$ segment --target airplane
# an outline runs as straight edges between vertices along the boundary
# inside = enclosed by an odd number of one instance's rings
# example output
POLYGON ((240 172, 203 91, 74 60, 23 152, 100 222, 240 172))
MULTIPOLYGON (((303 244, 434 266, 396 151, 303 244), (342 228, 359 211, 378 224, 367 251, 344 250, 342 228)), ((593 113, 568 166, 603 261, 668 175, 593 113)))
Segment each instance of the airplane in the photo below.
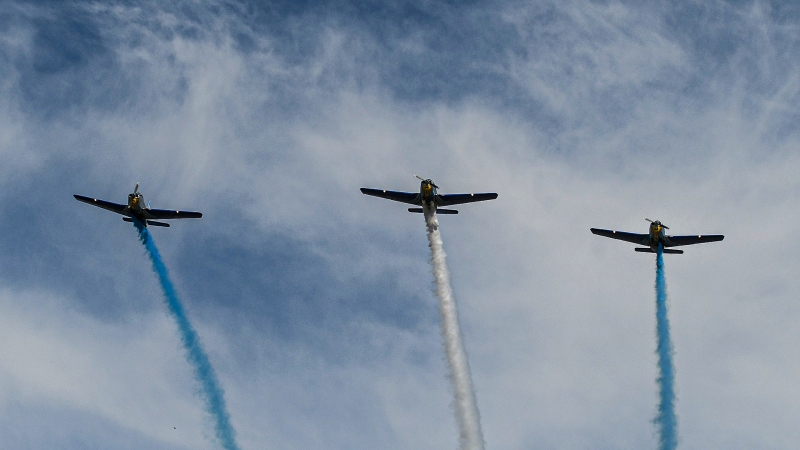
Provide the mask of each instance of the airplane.
POLYGON ((495 193, 450 194, 439 194, 437 185, 430 179, 424 179, 415 174, 415 177, 421 180, 420 190, 419 193, 409 193, 366 188, 360 189, 363 194, 379 197, 413 205, 421 206, 422 207, 408 208, 408 212, 418 213, 422 213, 426 210, 440 214, 458 214, 458 210, 441 208, 439 207, 496 199, 499 195, 495 193))
POLYGON ((650 222, 649 234, 640 234, 592 228, 590 230, 593 234, 647 246, 646 248, 636 247, 635 252, 656 253, 659 245, 662 245, 663 253, 676 254, 684 254, 683 250, 670 249, 669 247, 681 246, 720 241, 724 239, 724 235, 700 235, 670 236, 665 234, 665 230, 669 228, 657 220, 655 221, 645 218, 646 221, 650 222))
POLYGON ((198 212, 171 210, 151 209, 149 203, 145 203, 143 195, 138 190, 140 183, 136 183, 134 192, 128 195, 128 205, 123 205, 78 195, 73 195, 76 200, 108 210, 126 216, 121 219, 127 222, 133 222, 134 219, 145 226, 150 225, 164 227, 169 227, 170 224, 153 220, 154 219, 162 220, 192 218, 202 218, 202 213, 198 212))

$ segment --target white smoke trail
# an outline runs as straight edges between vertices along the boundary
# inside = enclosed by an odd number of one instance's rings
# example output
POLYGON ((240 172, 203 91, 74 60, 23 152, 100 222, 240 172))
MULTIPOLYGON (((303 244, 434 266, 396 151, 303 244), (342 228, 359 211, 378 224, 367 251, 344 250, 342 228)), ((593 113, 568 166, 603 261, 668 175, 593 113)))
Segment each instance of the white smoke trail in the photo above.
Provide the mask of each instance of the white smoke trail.
POLYGON ((473 389, 470 370, 459 324, 456 305, 451 286, 443 248, 443 244, 439 230, 439 223, 435 212, 424 208, 427 230, 427 234, 431 251, 431 262, 436 283, 436 291, 440 301, 441 326, 448 365, 450 372, 449 376, 453 385, 456 420, 459 428, 459 441, 461 450, 484 450, 484 443, 475 394, 473 389))

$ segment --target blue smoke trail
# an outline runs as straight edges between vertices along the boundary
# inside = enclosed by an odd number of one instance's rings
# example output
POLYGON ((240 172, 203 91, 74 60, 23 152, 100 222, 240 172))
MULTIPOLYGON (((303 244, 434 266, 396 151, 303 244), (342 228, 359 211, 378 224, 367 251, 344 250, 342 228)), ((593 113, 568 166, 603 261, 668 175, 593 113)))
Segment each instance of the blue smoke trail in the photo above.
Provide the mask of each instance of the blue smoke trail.
POLYGON ((139 238, 147 250, 148 254, 163 290, 167 306, 178 327, 182 343, 186 351, 186 357, 201 385, 201 394, 207 409, 215 421, 215 435, 222 447, 227 450, 239 450, 235 440, 235 434, 228 415, 223 392, 207 355, 201 346, 198 335, 190 323, 178 298, 174 287, 169 277, 167 269, 162 260, 150 233, 141 223, 134 219, 134 225, 139 233, 139 238))
POLYGON ((659 442, 659 450, 674 450, 677 446, 677 419, 675 413, 674 368, 672 359, 673 351, 670 335, 670 331, 666 305, 667 297, 663 258, 663 248, 660 242, 657 249, 656 280, 656 287, 657 343, 658 365, 660 373, 658 379, 660 401, 657 415, 654 421, 660 431, 659 442))

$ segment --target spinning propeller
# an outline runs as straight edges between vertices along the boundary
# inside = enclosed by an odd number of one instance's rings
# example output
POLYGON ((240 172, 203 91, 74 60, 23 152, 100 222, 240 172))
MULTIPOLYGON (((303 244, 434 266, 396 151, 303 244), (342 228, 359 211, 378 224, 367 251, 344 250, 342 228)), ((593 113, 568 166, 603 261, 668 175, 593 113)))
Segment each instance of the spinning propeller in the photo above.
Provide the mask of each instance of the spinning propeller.
POLYGON ((433 186, 434 188, 439 189, 439 187, 430 179, 424 179, 421 177, 415 174, 414 175, 415 177, 424 182, 426 182, 433 186))
POLYGON ((664 228, 665 229, 669 229, 669 227, 663 224, 659 221, 658 220, 654 221, 649 219, 650 218, 645 218, 645 220, 649 222, 660 226, 664 228))

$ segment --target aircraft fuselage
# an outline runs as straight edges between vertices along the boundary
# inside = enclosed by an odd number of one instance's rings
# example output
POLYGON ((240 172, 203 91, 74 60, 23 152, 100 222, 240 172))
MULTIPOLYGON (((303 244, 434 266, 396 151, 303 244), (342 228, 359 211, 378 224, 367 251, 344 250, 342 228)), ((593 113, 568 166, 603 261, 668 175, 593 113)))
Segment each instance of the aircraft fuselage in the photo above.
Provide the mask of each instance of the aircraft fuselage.
POLYGON ((145 210, 147 209, 145 201, 142 194, 137 192, 138 193, 132 193, 128 195, 128 204, 127 208, 129 213, 143 224, 146 226, 147 222, 146 223, 147 218, 145 214, 145 210))
POLYGON ((420 199, 423 207, 427 208, 432 211, 435 211, 437 207, 436 202, 436 196, 438 190, 436 186, 430 179, 421 181, 420 192, 420 199))
MULTIPOLYGON (((128 204, 124 211, 129 214, 130 218, 135 220, 145 227, 148 225, 153 225, 165 227, 169 227, 169 224, 152 220, 153 218, 152 214, 150 214, 150 207, 145 201, 142 193, 136 191, 128 195, 128 204)), ((122 220, 131 221, 125 218, 122 220)))
POLYGON ((647 245, 654 251, 656 251, 659 243, 664 244, 666 240, 665 229, 660 223, 656 222, 650 224, 649 237, 649 242, 645 245, 647 245))
POLYGON ((661 245, 663 253, 682 253, 682 250, 671 250, 665 248, 675 246, 675 245, 666 234, 666 227, 659 221, 655 221, 650 224, 649 231, 648 242, 643 242, 642 245, 648 245, 653 252, 657 254, 659 245, 661 245))

